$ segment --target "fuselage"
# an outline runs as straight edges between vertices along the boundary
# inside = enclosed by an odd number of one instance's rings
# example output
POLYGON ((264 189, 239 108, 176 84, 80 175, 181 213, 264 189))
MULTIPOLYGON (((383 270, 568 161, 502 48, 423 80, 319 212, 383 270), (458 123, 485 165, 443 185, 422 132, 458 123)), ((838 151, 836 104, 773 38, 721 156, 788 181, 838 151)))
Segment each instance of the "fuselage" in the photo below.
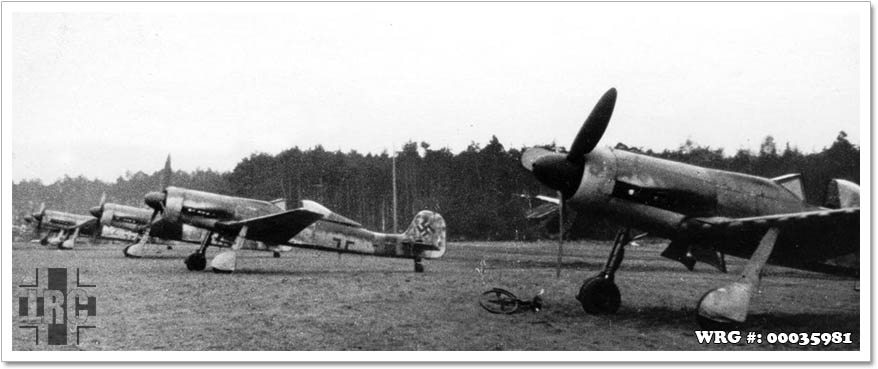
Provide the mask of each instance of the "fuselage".
MULTIPOLYGON (((153 218, 153 209, 142 208, 118 204, 107 203, 100 206, 100 221, 102 226, 109 226, 135 232, 141 232, 145 230, 153 218)), ((169 240, 192 242, 198 242, 203 236, 205 232, 202 230, 186 224, 175 224, 159 219, 150 226, 150 232, 149 236, 169 240)))
MULTIPOLYGON (((445 223, 440 215, 429 211, 423 211, 416 216, 406 233, 400 234, 386 234, 365 229, 361 224, 337 214, 312 201, 302 200, 302 206, 308 209, 325 215, 322 219, 318 220, 304 229, 287 242, 288 245, 330 251, 392 257, 409 258, 416 256, 429 259, 441 257, 444 252, 445 242, 445 223), (424 250, 419 243, 436 245, 440 250, 424 250)), ((286 209, 271 202, 223 195, 173 187, 168 187, 165 191, 165 206, 162 217, 171 223, 184 223, 212 231, 222 231, 216 226, 217 222, 243 220, 282 212, 286 209)), ((266 249, 267 247, 251 240, 246 248, 259 249, 266 249)), ((220 233, 228 242, 236 235, 220 233)))
POLYGON ((91 216, 69 213, 58 211, 46 210, 42 220, 42 227, 46 227, 52 229, 65 229, 89 220, 93 218, 91 216))
POLYGON ((624 226, 635 227, 668 238, 676 238, 685 219, 692 217, 721 217, 736 218, 799 212, 819 208, 808 204, 787 189, 769 179, 745 174, 705 168, 611 148, 597 148, 587 154, 581 183, 576 191, 568 200, 568 204, 580 211, 601 214, 624 226))
POLYGON ((371 231, 359 225, 328 219, 319 220, 305 229, 293 238, 292 242, 295 246, 331 251, 397 258, 409 258, 417 256, 427 259, 439 258, 444 254, 445 246, 445 222, 438 214, 428 211, 423 211, 418 214, 406 233, 398 234, 391 234, 371 231), (417 243, 438 245, 439 250, 424 250, 418 247, 417 243), (415 224, 419 222, 420 217, 426 219, 419 223, 429 226, 429 232, 415 224))
POLYGON ((194 190, 185 189, 174 187, 169 187, 165 190, 166 196, 166 207, 163 213, 163 217, 172 222, 180 222, 190 224, 197 227, 216 231, 215 223, 219 221, 240 220, 282 212, 283 209, 271 203, 266 201, 236 197, 194 190))
POLYGON ((102 205, 101 220, 101 224, 123 229, 134 231, 142 230, 149 222, 154 210, 117 204, 107 203, 102 205))

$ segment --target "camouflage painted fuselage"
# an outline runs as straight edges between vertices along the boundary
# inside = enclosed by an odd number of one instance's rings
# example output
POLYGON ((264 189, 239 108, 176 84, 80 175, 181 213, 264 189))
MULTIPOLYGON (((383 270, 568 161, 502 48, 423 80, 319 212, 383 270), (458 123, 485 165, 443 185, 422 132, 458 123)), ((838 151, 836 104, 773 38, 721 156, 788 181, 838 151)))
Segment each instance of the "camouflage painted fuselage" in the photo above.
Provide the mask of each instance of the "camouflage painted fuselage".
POLYGON ((386 257, 409 258, 418 257, 428 259, 440 258, 444 254, 445 248, 445 223, 441 215, 428 211, 422 211, 417 214, 410 227, 403 234, 389 234, 370 231, 358 225, 329 220, 319 220, 295 236, 291 243, 297 246, 344 253, 353 253, 386 257), (433 245, 439 250, 426 250, 418 245, 433 245))
MULTIPOLYGON (((587 154, 582 179, 577 190, 568 200, 568 204, 578 211, 608 218, 624 226, 645 230, 652 234, 680 242, 707 244, 726 254, 747 257, 752 253, 765 229, 754 229, 750 232, 733 232, 720 230, 696 234, 686 227, 688 219, 717 217, 739 218, 802 212, 821 208, 806 203, 791 191, 769 179, 744 174, 705 168, 652 157, 617 149, 599 147, 587 154)), ((772 256, 772 263, 801 267, 803 263, 858 251, 857 232, 850 234, 829 234, 819 227, 809 230, 783 233, 772 256)))
MULTIPOLYGON (((92 219, 93 217, 88 215, 84 215, 62 212, 64 211, 47 210, 43 216, 43 222, 42 227, 54 230, 62 229, 66 229, 82 223, 92 219)), ((94 230, 94 227, 89 227, 88 231, 94 230)), ((84 228, 82 232, 86 231, 84 228)))
MULTIPOLYGON (((152 218, 153 213, 153 209, 142 208, 110 203, 102 204, 102 211, 100 220, 102 225, 114 227, 134 232, 143 232, 146 228, 152 218)), ((150 228, 150 236, 167 240, 183 241, 188 242, 198 242, 204 235, 205 231, 191 226, 187 224, 175 224, 159 219, 150 228)))
MULTIPOLYGON (((407 231, 402 234, 386 234, 369 231, 357 222, 331 212, 327 209, 328 215, 307 227, 284 244, 290 246, 346 253, 354 253, 388 257, 409 258, 418 257, 428 259, 441 257, 445 249, 445 223, 441 215, 428 211, 422 211, 415 217, 407 231)), ((243 220, 283 212, 285 208, 267 201, 235 197, 173 187, 169 187, 165 190, 166 196, 166 206, 163 216, 164 220, 174 223, 184 223, 219 233, 227 245, 238 235, 223 233, 217 222, 243 220)), ((249 239, 245 248, 263 250, 274 250, 276 245, 266 245, 249 239)))

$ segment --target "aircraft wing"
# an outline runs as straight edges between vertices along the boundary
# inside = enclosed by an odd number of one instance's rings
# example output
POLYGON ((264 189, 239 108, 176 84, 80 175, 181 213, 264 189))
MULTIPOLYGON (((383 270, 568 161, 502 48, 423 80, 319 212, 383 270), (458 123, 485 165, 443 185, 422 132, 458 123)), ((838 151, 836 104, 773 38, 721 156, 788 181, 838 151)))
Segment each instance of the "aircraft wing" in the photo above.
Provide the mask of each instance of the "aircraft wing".
POLYGON ((776 214, 763 216, 739 218, 716 217, 698 218, 692 218, 687 221, 686 226, 696 229, 710 230, 716 228, 722 228, 729 229, 755 227, 771 227, 794 228, 816 225, 827 227, 835 225, 846 226, 856 226, 859 222, 859 208, 844 208, 840 209, 825 209, 794 213, 776 214))
POLYGON ((775 250, 779 255, 773 255, 769 262, 773 264, 824 273, 848 275, 856 272, 857 263, 839 263, 832 260, 849 255, 859 256, 859 207, 837 209, 823 209, 803 212, 739 218, 711 217, 689 219, 684 225, 690 229, 693 234, 704 236, 710 244, 718 245, 723 253, 740 257, 749 257, 762 237, 769 228, 777 228, 781 230, 775 250))
POLYGON ((284 212, 237 221, 228 221, 216 223, 216 227, 223 232, 232 233, 238 233, 242 227, 248 226, 246 237, 248 239, 274 244, 282 244, 287 243, 290 239, 315 222, 323 218, 323 214, 300 208, 284 212))

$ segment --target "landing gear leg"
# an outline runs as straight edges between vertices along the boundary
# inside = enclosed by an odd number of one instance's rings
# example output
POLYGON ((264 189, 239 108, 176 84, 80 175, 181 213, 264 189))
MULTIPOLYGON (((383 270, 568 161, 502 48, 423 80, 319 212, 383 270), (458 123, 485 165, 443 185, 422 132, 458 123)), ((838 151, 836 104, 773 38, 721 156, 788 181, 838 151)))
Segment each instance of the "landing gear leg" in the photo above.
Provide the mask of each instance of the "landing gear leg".
POLYGON ((414 257, 414 269, 415 273, 423 273, 425 269, 423 264, 422 262, 422 258, 418 257, 414 257))
POLYGON ((576 298, 579 300, 584 310, 590 314, 614 314, 618 309, 621 302, 621 296, 619 290, 614 281, 614 276, 624 258, 625 246, 631 242, 638 239, 642 238, 647 234, 643 234, 633 237, 630 236, 630 229, 622 229, 617 233, 614 244, 603 271, 592 277, 584 281, 576 298))
POLYGON ((697 323, 704 329, 728 329, 745 322, 747 315, 751 298, 759 283, 763 269, 774 248, 779 232, 779 228, 770 228, 761 239, 760 243, 746 264, 742 273, 738 279, 727 285, 710 291, 703 296, 698 304, 697 323))
POLYGON ((76 228, 71 236, 67 239, 62 242, 59 246, 59 248, 64 249, 73 249, 74 247, 80 232, 80 228, 76 228))
POLYGON ((248 226, 244 225, 239 231, 239 233, 232 245, 230 250, 220 253, 213 258, 211 264, 212 270, 216 273, 231 273, 235 271, 237 263, 237 251, 242 249, 246 241, 248 226))
POLYGON ((139 258, 143 256, 143 252, 145 247, 149 240, 148 231, 147 233, 139 237, 136 242, 128 246, 123 250, 123 254, 127 257, 134 258, 139 258))
POLYGON ((206 250, 210 245, 211 238, 213 233, 211 232, 207 232, 202 240, 201 245, 198 250, 194 253, 189 255, 185 260, 186 265, 188 270, 193 271, 201 271, 205 269, 206 265, 206 255, 205 257, 206 250))

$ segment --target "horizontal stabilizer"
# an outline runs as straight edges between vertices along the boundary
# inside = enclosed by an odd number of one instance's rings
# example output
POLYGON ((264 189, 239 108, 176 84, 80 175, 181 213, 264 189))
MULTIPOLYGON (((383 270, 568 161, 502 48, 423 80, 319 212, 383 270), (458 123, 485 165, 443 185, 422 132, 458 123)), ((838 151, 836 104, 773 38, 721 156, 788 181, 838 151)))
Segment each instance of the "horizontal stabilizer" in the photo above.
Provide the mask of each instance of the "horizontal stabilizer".
POLYGON ((437 245, 417 242, 412 244, 413 249, 417 250, 417 252, 424 251, 439 251, 443 250, 437 245))
POLYGON ((288 211, 237 221, 217 222, 216 227, 226 233, 237 233, 244 226, 248 226, 246 238, 272 244, 278 244, 287 243, 290 239, 315 222, 323 218, 324 214, 305 209, 296 209, 288 211))

